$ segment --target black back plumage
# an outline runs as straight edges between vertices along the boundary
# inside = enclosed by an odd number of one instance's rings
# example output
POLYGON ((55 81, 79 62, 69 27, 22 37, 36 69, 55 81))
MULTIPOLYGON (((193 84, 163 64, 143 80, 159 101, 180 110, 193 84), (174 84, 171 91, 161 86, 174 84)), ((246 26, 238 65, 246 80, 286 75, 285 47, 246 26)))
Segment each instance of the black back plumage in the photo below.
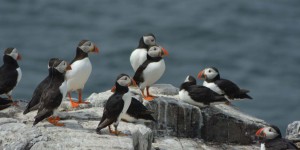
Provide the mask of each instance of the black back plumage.
MULTIPOLYGON (((100 123, 99 123, 97 128, 97 132, 100 132, 100 130, 108 126, 117 121, 117 119, 121 113, 123 109, 124 105, 124 102, 122 98, 124 94, 128 92, 129 91, 128 87, 123 86, 119 85, 116 81, 115 86, 116 86, 116 90, 114 94, 110 96, 105 105, 104 110, 100 123)), ((124 74, 122 74, 117 77, 117 81, 120 77, 124 76, 124 74)))
POLYGON ((18 73, 16 69, 20 67, 19 66, 16 60, 11 57, 7 55, 4 55, 3 58, 4 63, 0 68, 0 95, 3 94, 7 93, 13 89, 16 85, 17 83, 18 73))
POLYGON ((225 95, 227 95, 229 99, 234 99, 236 98, 241 99, 245 98, 252 99, 252 97, 251 97, 247 94, 249 91, 244 89, 240 89, 237 85, 229 80, 223 79, 218 79, 220 80, 216 80, 215 83, 220 89, 224 91, 225 95))
POLYGON ((51 75, 52 80, 51 81, 49 84, 49 86, 45 88, 46 89, 42 92, 40 100, 40 103, 37 115, 35 116, 35 120, 33 125, 35 125, 39 122, 46 118, 50 117, 53 113, 53 110, 57 108, 58 108, 62 101, 63 95, 60 90, 59 87, 61 86, 65 79, 64 74, 53 68, 49 68, 52 70, 51 75))
POLYGON ((161 57, 152 57, 147 54, 147 59, 143 64, 139 66, 134 75, 133 78, 136 82, 137 86, 138 85, 142 82, 144 82, 143 72, 147 67, 150 63, 157 62, 158 62, 163 58, 161 57))
POLYGON ((180 87, 180 90, 184 89, 184 90, 188 92, 189 96, 196 102, 202 103, 206 105, 209 105, 210 103, 219 102, 227 102, 227 99, 223 98, 225 97, 216 93, 210 89, 204 86, 198 85, 196 85, 196 80, 194 77, 190 76, 188 78, 189 81, 182 83, 180 87))
POLYGON ((53 59, 50 59, 48 64, 50 68, 48 70, 48 76, 41 82, 39 84, 36 88, 29 103, 27 104, 26 108, 23 113, 24 114, 26 114, 31 111, 36 110, 39 108, 40 99, 43 92, 51 83, 53 76, 53 70, 56 70, 52 68, 57 65, 63 60, 60 60, 56 58, 51 58, 53 59))
MULTIPOLYGON (((153 112, 147 109, 141 102, 134 98, 132 98, 131 103, 127 111, 127 114, 134 118, 139 119, 151 120, 155 122, 156 122, 156 121, 151 114, 153 113, 153 112)), ((126 121, 128 120, 123 120, 126 121)))

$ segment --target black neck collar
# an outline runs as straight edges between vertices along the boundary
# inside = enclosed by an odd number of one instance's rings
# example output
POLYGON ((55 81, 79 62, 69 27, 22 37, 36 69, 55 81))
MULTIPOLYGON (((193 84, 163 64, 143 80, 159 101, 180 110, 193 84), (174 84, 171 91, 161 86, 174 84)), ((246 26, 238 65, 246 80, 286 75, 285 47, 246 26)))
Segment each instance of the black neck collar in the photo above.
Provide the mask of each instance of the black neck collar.
POLYGON ((10 56, 6 55, 4 55, 3 58, 4 65, 8 65, 13 66, 17 68, 19 67, 19 66, 16 60, 10 56))

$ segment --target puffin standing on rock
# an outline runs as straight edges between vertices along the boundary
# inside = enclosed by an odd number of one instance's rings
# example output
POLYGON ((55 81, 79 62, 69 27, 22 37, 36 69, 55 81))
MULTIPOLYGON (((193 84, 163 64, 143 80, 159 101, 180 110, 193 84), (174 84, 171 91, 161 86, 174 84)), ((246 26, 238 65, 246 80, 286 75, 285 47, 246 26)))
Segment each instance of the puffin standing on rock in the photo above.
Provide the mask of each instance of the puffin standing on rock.
POLYGON ((92 66, 88 56, 88 53, 92 52, 96 53, 100 52, 96 45, 92 42, 88 40, 82 40, 78 45, 75 58, 72 60, 71 64, 72 70, 68 71, 66 74, 66 76, 68 80, 68 96, 70 100, 72 107, 75 108, 79 106, 79 104, 83 103, 87 103, 88 102, 83 102, 82 97, 82 91, 86 82, 87 82, 92 70, 92 66), (74 102, 72 99, 71 94, 72 91, 77 91, 78 93, 78 102, 74 102))
POLYGON ((7 48, 4 52, 3 60, 4 64, 0 67, 0 95, 5 94, 6 94, 9 100, 12 100, 12 95, 11 97, 12 91, 14 89, 21 79, 22 75, 22 72, 17 62, 17 60, 21 60, 21 56, 16 48, 7 48))
POLYGON ((34 92, 30 101, 26 107, 26 108, 23 113, 24 115, 31 111, 36 110, 38 109, 41 96, 45 89, 51 84, 52 80, 53 68, 57 67, 57 66, 63 61, 57 58, 51 58, 48 63, 48 72, 49 72, 47 77, 41 82, 40 83, 36 88, 34 92))
POLYGON ((125 74, 120 74, 117 78, 115 85, 112 89, 114 93, 110 96, 105 105, 102 118, 96 130, 97 133, 100 133, 101 129, 102 129, 108 126, 109 128, 109 132, 114 134, 117 135, 121 134, 121 132, 117 130, 118 125, 122 117, 127 111, 131 103, 132 98, 132 94, 129 90, 128 86, 136 84, 135 83, 135 81, 125 74), (111 124, 114 124, 115 130, 116 131, 112 131, 110 127, 111 124))
POLYGON ((147 51, 149 48, 150 47, 156 45, 156 40, 155 36, 151 33, 147 34, 146 34, 141 37, 139 43, 138 47, 131 53, 130 60, 131 65, 134 71, 136 71, 140 65, 146 61, 147 59, 147 51))
POLYGON ((212 90, 217 93, 221 95, 224 95, 229 101, 232 100, 243 99, 247 98, 248 99, 253 99, 247 93, 250 91, 245 89, 240 89, 236 84, 229 80, 223 79, 220 78, 220 75, 218 70, 214 67, 209 67, 199 72, 198 77, 200 79, 204 79, 203 86, 210 88, 212 90))
POLYGON ((293 150, 299 150, 299 149, 295 144, 288 140, 283 138, 282 137, 281 133, 278 127, 271 125, 273 126, 268 127, 264 127, 260 129, 256 132, 256 136, 261 139, 261 150, 288 150, 286 149, 293 150))
POLYGON ((65 75, 67 71, 72 69, 70 65, 65 61, 62 61, 55 67, 49 69, 53 70, 49 72, 52 79, 48 86, 44 89, 41 95, 40 100, 39 108, 36 117, 35 115, 35 120, 33 124, 34 125, 46 118, 48 118, 48 122, 56 126, 64 126, 64 124, 57 122, 61 119, 57 116, 56 117, 55 111, 60 105, 62 101, 65 97, 67 93, 67 83, 65 75))
POLYGON ((215 104, 225 103, 229 101, 223 96, 222 96, 216 93, 210 89, 204 86, 196 85, 196 79, 192 76, 188 75, 190 76, 187 76, 184 82, 184 83, 181 84, 179 94, 180 99, 188 103, 201 107, 207 106, 212 104, 216 105, 215 104))
POLYGON ((137 69, 133 78, 137 83, 139 86, 143 96, 145 100, 152 101, 155 97, 149 94, 149 87, 159 80, 163 74, 165 70, 165 63, 163 57, 168 55, 168 51, 163 48, 159 46, 153 46, 151 47, 150 47, 147 53, 147 60, 142 64, 137 69), (145 87, 146 88, 147 96, 145 96, 144 91, 145 87))

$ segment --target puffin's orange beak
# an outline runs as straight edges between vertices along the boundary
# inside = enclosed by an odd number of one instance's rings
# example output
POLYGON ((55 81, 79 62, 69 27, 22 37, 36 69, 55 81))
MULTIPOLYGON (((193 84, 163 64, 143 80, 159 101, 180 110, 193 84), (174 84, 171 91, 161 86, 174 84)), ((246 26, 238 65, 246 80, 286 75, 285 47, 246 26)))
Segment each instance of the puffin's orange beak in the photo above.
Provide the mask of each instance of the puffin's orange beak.
POLYGON ((204 70, 203 70, 199 72, 197 78, 202 79, 200 78, 205 78, 204 70))
POLYGON ((162 56, 168 56, 169 55, 168 51, 164 48, 162 48, 162 52, 163 52, 162 56))
POLYGON ((93 52, 98 53, 99 53, 99 50, 97 46, 94 46, 94 48, 93 52))
POLYGON ((265 133, 263 131, 264 128, 265 127, 261 128, 257 131, 255 135, 258 137, 265 137, 265 133))
POLYGON ((111 92, 113 92, 113 94, 116 90, 116 86, 114 86, 111 88, 111 92))
POLYGON ((20 54, 19 55, 18 53, 17 60, 21 60, 22 58, 20 54))
POLYGON ((72 69, 71 65, 68 65, 66 69, 66 71, 71 70, 72 70, 72 69))

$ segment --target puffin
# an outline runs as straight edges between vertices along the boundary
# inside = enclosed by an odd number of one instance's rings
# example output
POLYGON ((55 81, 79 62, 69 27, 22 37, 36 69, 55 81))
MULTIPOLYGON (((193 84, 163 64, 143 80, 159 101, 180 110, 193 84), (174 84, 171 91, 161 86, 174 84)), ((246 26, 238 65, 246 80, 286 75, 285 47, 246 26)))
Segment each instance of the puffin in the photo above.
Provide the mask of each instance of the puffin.
POLYGON ((72 107, 75 108, 79 107, 79 104, 83 103, 87 103, 88 102, 83 102, 82 97, 82 91, 90 75, 92 70, 92 66, 89 58, 87 54, 91 52, 96 53, 100 52, 96 45, 92 42, 88 40, 83 40, 81 41, 80 41, 77 47, 76 54, 75 58, 72 60, 71 64, 72 70, 68 71, 66 74, 66 76, 68 80, 68 96, 70 100, 72 107), (72 90, 73 91, 77 91, 78 93, 78 102, 73 101, 71 95, 72 90))
POLYGON ((50 68, 51 70, 50 75, 52 78, 51 82, 49 82, 49 84, 42 92, 40 99, 38 111, 34 121, 33 126, 34 126, 38 123, 48 117, 47 121, 56 126, 64 126, 64 124, 60 123, 59 122, 60 118, 56 115, 55 111, 60 105, 62 101, 65 97, 67 93, 67 81, 65 76, 67 71, 72 69, 70 65, 65 61, 61 61, 56 67, 50 68))
POLYGON ((295 144, 288 140, 283 138, 279 129, 277 126, 272 125, 270 126, 264 127, 259 129, 256 133, 256 136, 260 139, 261 145, 261 150, 283 150, 290 149, 297 150, 299 149, 295 144))
POLYGON ((117 130, 118 125, 122 117, 127 111, 131 103, 132 99, 132 94, 129 90, 128 86, 133 85, 136 83, 126 74, 120 74, 117 78, 115 84, 115 85, 112 89, 114 92, 109 98, 106 103, 104 109, 102 118, 96 129, 96 133, 100 134, 101 130, 106 127, 108 126, 109 128, 109 132, 113 134, 118 135, 122 134, 121 132, 117 130), (116 131, 112 131, 110 127, 111 124, 113 124, 116 131))
POLYGON ((51 58, 48 63, 48 76, 42 81, 39 84, 34 91, 34 92, 30 101, 27 105, 26 108, 23 113, 24 115, 30 112, 30 111, 37 110, 39 105, 38 105, 40 101, 41 96, 44 90, 49 86, 51 81, 52 81, 53 68, 58 66, 63 60, 61 60, 57 58, 51 58))
POLYGON ((223 95, 230 101, 234 100, 247 99, 253 99, 247 93, 250 91, 245 89, 240 89, 236 84, 229 80, 220 78, 220 75, 218 69, 214 67, 209 67, 199 72, 198 77, 200 79, 204 79, 203 86, 204 86, 209 88, 215 92, 221 95, 223 95))
POLYGON ((0 110, 2 110, 9 107, 13 105, 17 106, 17 102, 13 102, 13 101, 6 98, 4 98, 0 97, 0 110))
POLYGON ((228 102, 228 100, 223 96, 218 94, 205 86, 197 85, 196 80, 193 76, 189 75, 188 75, 185 80, 184 83, 182 83, 180 87, 179 96, 181 100, 190 104, 202 107, 208 106, 212 104, 214 105, 228 102))
POLYGON ((130 62, 132 67, 135 72, 141 64, 147 60, 147 50, 152 46, 156 45, 156 39, 154 35, 155 34, 149 33, 144 35, 140 38, 138 47, 134 50, 133 51, 130 56, 130 62))
POLYGON ((12 91, 20 81, 22 77, 22 72, 19 66, 17 61, 20 60, 21 60, 21 56, 16 48, 7 48, 6 50, 5 48, 3 59, 4 64, 0 67, 0 95, 5 94, 6 94, 9 100, 12 100, 12 91))
POLYGON ((147 53, 147 59, 143 64, 139 66, 134 75, 133 79, 135 80, 141 91, 144 99, 150 101, 154 99, 155 97, 149 93, 149 87, 159 80, 163 74, 165 70, 165 63, 163 57, 164 57, 168 55, 168 51, 167 50, 160 46, 154 46, 150 47, 147 53), (144 93, 144 90, 146 88, 147 97, 144 93))

